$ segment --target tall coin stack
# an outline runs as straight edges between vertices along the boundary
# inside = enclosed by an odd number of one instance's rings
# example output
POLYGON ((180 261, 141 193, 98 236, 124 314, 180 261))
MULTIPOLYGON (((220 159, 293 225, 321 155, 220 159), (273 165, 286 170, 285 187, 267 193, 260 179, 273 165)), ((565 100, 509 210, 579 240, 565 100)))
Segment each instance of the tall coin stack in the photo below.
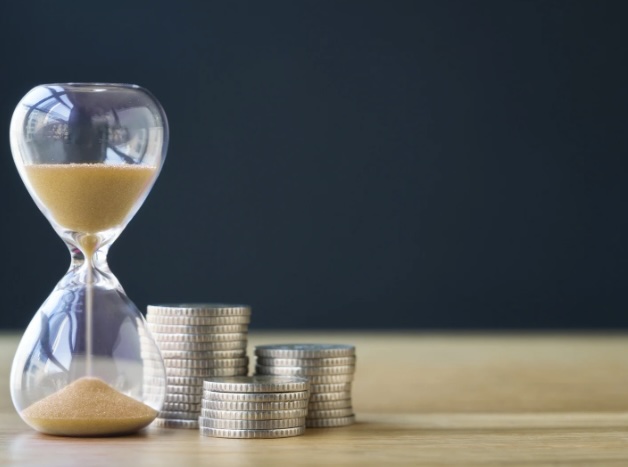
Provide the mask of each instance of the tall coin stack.
MULTIPOLYGON (((165 403, 154 424, 158 426, 172 428, 197 428, 201 407, 203 381, 208 378, 219 376, 238 376, 247 375, 249 361, 246 355, 248 328, 252 312, 248 306, 213 304, 184 304, 180 305, 148 305, 147 316, 148 327, 162 354, 166 371, 166 390, 165 403)), ((145 391, 150 391, 151 376, 149 367, 145 383, 145 391)))
POLYGON ((200 431, 203 436, 230 438, 278 438, 296 436, 304 433, 309 394, 308 390, 309 384, 306 378, 291 377, 254 376, 253 377, 211 378, 205 381, 203 394, 201 414, 199 418, 200 431))
POLYGON ((310 396, 306 421, 306 426, 315 428, 347 426, 355 422, 351 398, 351 384, 354 377, 356 362, 355 347, 350 345, 300 344, 287 344, 283 345, 262 345, 255 348, 257 375, 287 375, 307 377, 310 383, 310 396))

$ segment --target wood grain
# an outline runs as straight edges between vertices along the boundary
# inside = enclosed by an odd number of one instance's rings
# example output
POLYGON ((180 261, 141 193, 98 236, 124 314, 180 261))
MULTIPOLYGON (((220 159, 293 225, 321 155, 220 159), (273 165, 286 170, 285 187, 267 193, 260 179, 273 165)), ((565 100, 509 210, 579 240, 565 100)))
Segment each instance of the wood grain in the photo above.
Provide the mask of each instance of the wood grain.
POLYGON ((628 337, 621 335, 548 335, 377 333, 287 333, 252 333, 251 344, 290 342, 325 342, 354 343, 357 347, 358 367, 354 389, 354 405, 360 422, 351 427, 323 430, 309 429, 304 436, 279 440, 229 440, 199 437, 196 431, 151 429, 132 437, 94 439, 57 438, 39 435, 22 423, 11 405, 8 388, 8 372, 17 341, 17 336, 0 336, 0 465, 132 465, 136 466, 233 465, 363 465, 628 465, 628 337))

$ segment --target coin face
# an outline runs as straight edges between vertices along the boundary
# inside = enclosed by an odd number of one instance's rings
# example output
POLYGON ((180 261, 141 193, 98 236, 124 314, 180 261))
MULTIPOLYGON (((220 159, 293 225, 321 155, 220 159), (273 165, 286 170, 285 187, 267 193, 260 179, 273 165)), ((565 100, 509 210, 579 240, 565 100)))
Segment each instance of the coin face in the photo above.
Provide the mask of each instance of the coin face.
POLYGON ((306 419, 306 427, 311 428, 326 428, 346 426, 351 425, 355 423, 355 415, 349 415, 351 416, 344 417, 324 419, 306 419))
POLYGON ((207 379, 204 383, 204 389, 213 391, 226 392, 238 392, 242 393, 259 392, 286 392, 307 391, 309 387, 309 383, 307 379, 293 376, 276 376, 258 375, 249 377, 217 378, 207 379))
POLYGON ((201 416, 198 421, 200 426, 203 427, 225 429, 233 429, 244 430, 242 429, 257 430, 280 429, 304 426, 305 422, 305 418, 285 419, 257 420, 243 420, 217 419, 201 416))
POLYGON ((255 354, 261 357, 282 358, 326 358, 349 357, 355 355, 355 347, 351 345, 333 344, 279 344, 275 345, 264 345, 255 347, 255 354))
POLYGON ((258 403, 271 402, 308 401, 309 393, 308 391, 287 392, 263 393, 265 392, 256 393, 218 392, 216 391, 204 390, 203 395, 204 399, 212 401, 222 401, 253 402, 258 403))
POLYGON ((252 439, 264 439, 290 437, 302 435, 305 431, 305 427, 302 426, 297 427, 280 429, 260 430, 237 430, 221 429, 206 427, 200 427, 200 432, 202 436, 229 438, 252 439))

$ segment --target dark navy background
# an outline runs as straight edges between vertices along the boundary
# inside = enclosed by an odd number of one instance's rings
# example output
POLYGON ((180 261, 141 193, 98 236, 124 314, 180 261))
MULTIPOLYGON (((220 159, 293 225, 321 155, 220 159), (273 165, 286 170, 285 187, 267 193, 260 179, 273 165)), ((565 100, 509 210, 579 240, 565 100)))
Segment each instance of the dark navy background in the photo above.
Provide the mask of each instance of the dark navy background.
POLYGON ((29 197, 15 169, 9 149, 8 130, 13 107, 30 88, 40 83, 74 81, 132 82, 145 86, 159 98, 171 121, 171 143, 164 170, 148 200, 110 251, 110 265, 140 309, 150 302, 199 301, 247 302, 254 306, 254 328, 620 328, 628 326, 628 262, 626 201, 628 197, 628 2, 620 1, 206 1, 34 1, 0 3, 0 189, 2 232, 0 328, 23 328, 70 264, 67 251, 29 197))

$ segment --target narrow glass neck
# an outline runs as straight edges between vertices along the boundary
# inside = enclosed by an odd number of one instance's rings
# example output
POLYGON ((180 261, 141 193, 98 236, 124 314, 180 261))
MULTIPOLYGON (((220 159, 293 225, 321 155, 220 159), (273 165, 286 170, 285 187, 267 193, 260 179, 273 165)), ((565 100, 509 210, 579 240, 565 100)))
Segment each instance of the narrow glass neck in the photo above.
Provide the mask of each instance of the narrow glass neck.
POLYGON ((87 257, 83 251, 75 245, 68 243, 67 245, 71 255, 71 263, 70 268, 71 270, 83 267, 89 267, 90 263, 92 268, 104 272, 110 272, 107 262, 107 255, 111 244, 104 245, 92 253, 91 257, 87 257))
POLYGON ((121 285, 111 271, 107 263, 107 254, 111 243, 104 245, 93 253, 89 262, 84 253, 74 243, 66 242, 71 255, 71 263, 69 269, 64 277, 58 285, 61 288, 72 288, 89 286, 107 289, 117 289, 123 292, 121 285))

